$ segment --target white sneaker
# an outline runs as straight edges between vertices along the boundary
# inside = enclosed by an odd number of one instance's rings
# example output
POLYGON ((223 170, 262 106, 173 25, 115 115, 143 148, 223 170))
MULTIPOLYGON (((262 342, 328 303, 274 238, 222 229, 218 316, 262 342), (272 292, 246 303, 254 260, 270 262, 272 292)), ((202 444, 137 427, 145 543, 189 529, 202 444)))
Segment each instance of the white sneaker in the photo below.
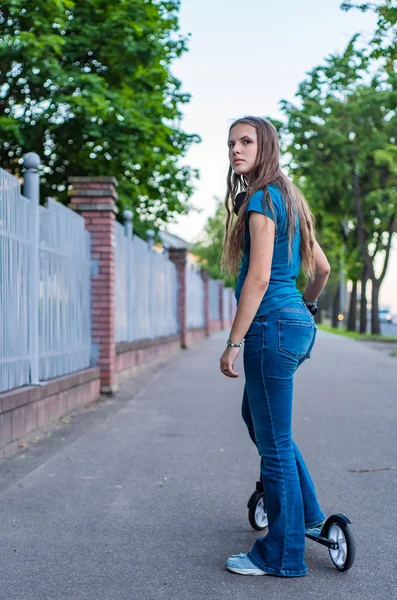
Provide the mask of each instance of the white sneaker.
POLYGON ((227 559, 226 564, 226 568, 230 571, 238 574, 245 575, 253 575, 257 576, 261 575, 265 575, 269 574, 260 569, 253 564, 246 554, 240 553, 231 557, 227 559))

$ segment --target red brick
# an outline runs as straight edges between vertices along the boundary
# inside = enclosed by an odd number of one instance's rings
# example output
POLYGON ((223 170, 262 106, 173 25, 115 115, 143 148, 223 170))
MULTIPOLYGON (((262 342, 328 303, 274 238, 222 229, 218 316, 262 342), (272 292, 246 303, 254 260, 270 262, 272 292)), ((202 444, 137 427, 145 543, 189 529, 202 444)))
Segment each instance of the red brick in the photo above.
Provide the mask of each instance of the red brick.
POLYGON ((99 296, 98 298, 95 302, 95 308, 99 308, 106 309, 109 307, 109 303, 103 300, 103 301, 99 299, 99 296))
POLYGON ((99 222, 95 222, 91 224, 90 225, 90 229, 91 233, 96 232, 106 232, 107 236, 109 228, 107 223, 99 222))
POLYGON ((97 244, 92 244, 92 251, 94 252, 98 252, 100 255, 100 260, 104 259, 102 258, 107 258, 112 261, 114 260, 114 250, 110 245, 107 247, 97 244))
POLYGON ((96 331, 100 329, 106 329, 107 332, 112 326, 113 328, 113 315, 108 311, 104 311, 100 317, 97 317, 94 321, 93 319, 95 329, 96 331))
MULTIPOLYGON (((115 237, 114 233, 115 221, 115 213, 111 211, 80 211, 86 220, 86 227, 91 233, 91 249, 92 257, 99 260, 99 273, 92 280, 92 330, 93 338, 99 345, 99 366, 103 366, 104 359, 109 368, 105 370, 107 379, 114 380, 115 343, 114 338, 114 316, 115 300, 114 296, 115 284, 115 237), (109 378, 106 372, 110 370, 109 378)), ((92 180, 86 181, 70 181, 76 192, 76 196, 70 193, 71 202, 77 204, 104 204, 115 206, 114 198, 117 198, 115 181, 92 180), (82 190, 101 190, 101 192, 109 195, 85 196, 82 190), (78 195, 81 188, 82 193, 78 195)), ((103 385, 103 377, 101 373, 101 380, 103 385)))
POLYGON ((109 280, 109 273, 104 272, 102 268, 100 268, 100 273, 93 278, 92 284, 95 284, 95 286, 98 287, 98 283, 103 285, 106 289, 106 285, 109 280))
POLYGON ((108 292, 108 289, 106 283, 107 279, 100 279, 99 276, 95 276, 91 282, 92 290, 94 294, 100 292, 104 293, 108 292))
POLYGON ((109 315, 108 319, 104 316, 99 320, 96 321, 92 329, 95 334, 107 334, 112 325, 112 317, 109 315))
POLYGON ((107 340, 101 339, 100 342, 100 348, 101 352, 100 359, 105 359, 112 360, 113 358, 113 353, 110 340, 111 339, 107 340))

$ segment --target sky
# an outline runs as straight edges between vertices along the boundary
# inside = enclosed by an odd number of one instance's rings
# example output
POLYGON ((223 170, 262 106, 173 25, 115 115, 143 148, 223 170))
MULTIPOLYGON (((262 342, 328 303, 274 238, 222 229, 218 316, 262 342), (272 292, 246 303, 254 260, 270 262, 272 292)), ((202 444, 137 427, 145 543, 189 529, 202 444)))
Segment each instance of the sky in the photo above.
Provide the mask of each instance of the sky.
MULTIPOLYGON (((214 196, 223 199, 228 166, 226 141, 229 127, 233 120, 247 114, 281 118, 279 102, 283 99, 293 102, 298 85, 309 71, 331 53, 341 53, 354 33, 363 32, 368 38, 376 23, 374 15, 353 10, 347 13, 340 10, 340 0, 285 0, 277 2, 265 0, 181 0, 180 21, 182 34, 190 34, 189 51, 173 63, 172 73, 182 82, 182 90, 191 94, 191 102, 183 107, 184 118, 182 124, 185 131, 200 134, 203 143, 194 146, 189 150, 184 162, 200 170, 200 179, 196 184, 196 190, 191 200, 192 204, 202 212, 178 217, 177 222, 168 227, 169 231, 189 241, 195 241, 202 231, 209 216, 214 215, 216 204, 214 196)), ((381 293, 380 301, 397 313, 397 243, 395 239, 390 265, 381 293)))

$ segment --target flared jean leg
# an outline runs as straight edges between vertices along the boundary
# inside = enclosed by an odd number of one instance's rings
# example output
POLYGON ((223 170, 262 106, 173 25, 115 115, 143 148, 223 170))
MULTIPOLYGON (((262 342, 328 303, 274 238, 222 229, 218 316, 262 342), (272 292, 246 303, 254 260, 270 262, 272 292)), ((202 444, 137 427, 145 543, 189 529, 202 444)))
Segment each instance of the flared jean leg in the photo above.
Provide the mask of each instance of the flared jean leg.
POLYGON ((286 576, 306 575, 307 568, 304 562, 305 534, 303 503, 298 472, 292 442, 290 417, 292 401, 292 381, 272 379, 267 378, 262 381, 247 381, 247 391, 258 450, 261 457, 261 471, 266 501, 269 529, 267 536, 258 539, 248 556, 260 568, 268 572, 286 576))
POLYGON ((298 471, 304 507, 305 527, 306 529, 317 525, 324 521, 326 517, 319 504, 314 484, 303 458, 295 442, 293 442, 294 453, 298 471))
MULTIPOLYGON (((318 502, 314 484, 298 447, 294 441, 292 441, 294 455, 297 467, 303 502, 305 526, 305 528, 313 527, 324 520, 325 516, 318 502)), ((257 446, 256 441, 254 428, 250 411, 246 386, 244 386, 242 405, 242 417, 247 427, 248 432, 253 443, 257 446)))

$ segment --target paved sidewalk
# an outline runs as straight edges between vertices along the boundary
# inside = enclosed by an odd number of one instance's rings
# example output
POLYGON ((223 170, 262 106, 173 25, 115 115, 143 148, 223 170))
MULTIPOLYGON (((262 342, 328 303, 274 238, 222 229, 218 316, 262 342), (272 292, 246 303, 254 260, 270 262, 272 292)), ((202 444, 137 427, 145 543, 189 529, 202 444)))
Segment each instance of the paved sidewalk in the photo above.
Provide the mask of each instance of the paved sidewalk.
POLYGON ((225 331, 181 353, 130 383, 134 397, 126 384, 119 397, 102 403, 96 411, 83 411, 68 425, 63 425, 53 436, 0 462, 1 518, 1 599, 10 600, 258 600, 317 599, 382 600, 394 597, 397 583, 396 522, 397 470, 356 473, 348 470, 397 466, 397 360, 351 340, 320 331, 312 358, 297 372, 294 421, 295 438, 313 474, 324 511, 346 513, 352 520, 357 546, 356 564, 346 575, 333 568, 326 549, 308 540, 306 554, 309 576, 301 578, 243 577, 225 571, 224 560, 232 553, 249 550, 258 535, 248 525, 246 503, 254 487, 260 461, 240 417, 240 403, 244 381, 241 360, 236 361, 240 378, 234 381, 221 376, 218 365, 224 345, 225 331))

